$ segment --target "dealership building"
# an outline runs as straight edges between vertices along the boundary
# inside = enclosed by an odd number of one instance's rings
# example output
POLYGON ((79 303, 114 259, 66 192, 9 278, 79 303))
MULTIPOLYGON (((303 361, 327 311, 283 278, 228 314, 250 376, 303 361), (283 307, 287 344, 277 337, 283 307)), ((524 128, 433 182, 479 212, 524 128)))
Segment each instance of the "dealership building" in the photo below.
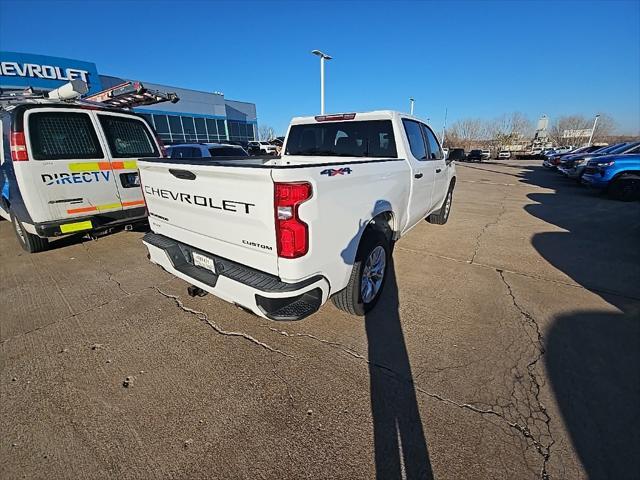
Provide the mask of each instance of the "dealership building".
POLYGON ((221 92, 206 92, 147 82, 143 79, 135 79, 99 74, 95 63, 78 60, 40 55, 0 51, 0 90, 31 88, 42 90, 52 90, 71 80, 78 78, 87 82, 90 95, 129 81, 142 81, 144 88, 176 93, 180 100, 176 103, 165 102, 147 106, 135 107, 134 111, 140 113, 153 125, 163 142, 167 144, 190 142, 213 142, 226 141, 246 143, 257 138, 257 119, 255 103, 226 99, 221 92))

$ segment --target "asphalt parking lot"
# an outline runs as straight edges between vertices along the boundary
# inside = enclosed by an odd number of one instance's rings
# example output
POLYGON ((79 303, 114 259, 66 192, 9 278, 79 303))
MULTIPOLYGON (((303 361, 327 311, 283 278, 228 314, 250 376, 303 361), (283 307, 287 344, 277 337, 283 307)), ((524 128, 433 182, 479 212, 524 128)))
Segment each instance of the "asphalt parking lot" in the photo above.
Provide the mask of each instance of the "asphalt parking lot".
POLYGON ((619 203, 594 194, 529 161, 461 165, 452 214, 447 226, 421 224, 395 246, 394 269, 378 308, 364 319, 350 317, 327 303, 316 315, 296 323, 277 323, 254 317, 212 296, 189 298, 184 284, 148 262, 139 232, 119 232, 94 240, 67 240, 64 247, 31 256, 20 251, 9 222, 0 222, 0 363, 0 469, 3 478, 300 478, 327 479, 414 478, 462 479, 589 478, 637 478, 640 467, 640 203, 619 203))

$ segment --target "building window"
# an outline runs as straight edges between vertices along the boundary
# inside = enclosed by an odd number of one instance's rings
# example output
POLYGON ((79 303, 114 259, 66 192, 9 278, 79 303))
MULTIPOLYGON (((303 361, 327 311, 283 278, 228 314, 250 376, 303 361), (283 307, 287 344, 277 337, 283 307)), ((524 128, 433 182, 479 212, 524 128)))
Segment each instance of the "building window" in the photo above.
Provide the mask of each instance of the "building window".
POLYGON ((191 117, 181 116, 183 128, 186 141, 196 141, 196 133, 194 123, 194 119, 195 118, 191 117))
POLYGON ((194 118, 194 122, 195 124, 197 141, 200 142, 204 142, 208 141, 206 125, 205 124, 205 119, 203 118, 194 118))
POLYGON ((184 143, 185 139, 182 128, 182 124, 179 116, 168 115, 168 118, 170 130, 171 135, 173 143, 184 143))
POLYGON ((153 129, 154 126, 153 119, 153 115, 147 114, 143 114, 141 115, 153 129))
POLYGON ((218 135, 221 140, 225 140, 228 139, 226 130, 225 125, 225 121, 223 120, 216 120, 217 125, 218 135))
POLYGON ((166 115, 155 115, 155 114, 151 116, 153 116, 155 128, 156 132, 161 135, 170 133, 168 121, 166 115))

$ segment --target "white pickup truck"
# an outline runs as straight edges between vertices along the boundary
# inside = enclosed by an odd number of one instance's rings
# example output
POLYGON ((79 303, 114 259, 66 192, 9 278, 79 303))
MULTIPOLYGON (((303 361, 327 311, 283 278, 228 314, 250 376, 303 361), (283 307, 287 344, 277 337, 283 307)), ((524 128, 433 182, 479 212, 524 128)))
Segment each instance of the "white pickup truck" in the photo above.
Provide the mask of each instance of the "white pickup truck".
POLYGON ((223 160, 143 158, 138 163, 152 231, 143 240, 149 251, 150 260, 193 285, 189 293, 208 292, 263 317, 275 320, 299 320, 315 312, 331 297, 336 306, 354 315, 363 315, 376 305, 387 274, 393 243, 424 219, 435 224, 445 224, 449 216, 456 177, 454 164, 446 159, 433 130, 417 118, 393 111, 369 112, 294 118, 289 128, 282 157, 276 158, 244 158, 223 160))

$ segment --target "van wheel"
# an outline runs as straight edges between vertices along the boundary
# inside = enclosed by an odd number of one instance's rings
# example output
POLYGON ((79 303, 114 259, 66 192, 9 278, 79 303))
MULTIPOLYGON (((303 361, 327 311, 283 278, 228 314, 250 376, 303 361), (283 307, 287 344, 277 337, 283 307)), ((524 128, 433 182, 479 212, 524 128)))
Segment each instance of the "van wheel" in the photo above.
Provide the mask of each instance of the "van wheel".
POLYGON ((387 275, 389 265, 390 249, 389 243, 383 233, 376 231, 370 230, 365 233, 358 250, 349 281, 346 287, 332 296, 332 301, 336 307, 352 315, 362 316, 374 308, 382 292, 387 275))
POLYGON ((608 194, 614 199, 622 201, 632 201, 640 199, 640 178, 622 175, 620 177, 616 178, 608 188, 608 194))
POLYGON ((449 215, 451 210, 453 194, 454 186, 454 181, 450 185, 450 186, 441 209, 436 213, 429 215, 426 220, 432 224, 443 225, 447 223, 449 215))
POLYGON ((48 249, 49 244, 48 239, 37 236, 27 232, 22 224, 12 212, 11 214, 11 218, 16 236, 22 248, 29 253, 36 253, 48 249))

